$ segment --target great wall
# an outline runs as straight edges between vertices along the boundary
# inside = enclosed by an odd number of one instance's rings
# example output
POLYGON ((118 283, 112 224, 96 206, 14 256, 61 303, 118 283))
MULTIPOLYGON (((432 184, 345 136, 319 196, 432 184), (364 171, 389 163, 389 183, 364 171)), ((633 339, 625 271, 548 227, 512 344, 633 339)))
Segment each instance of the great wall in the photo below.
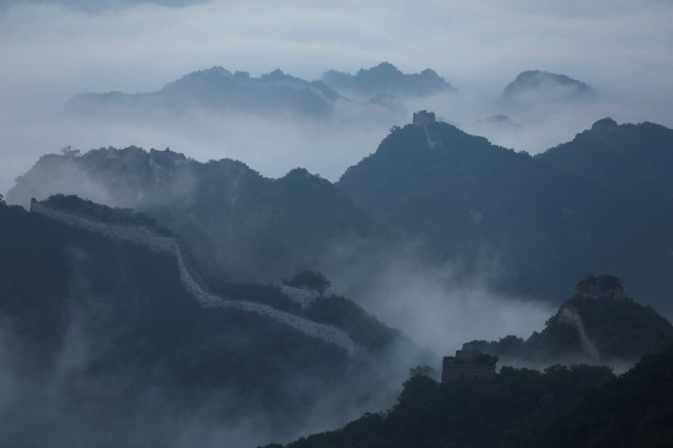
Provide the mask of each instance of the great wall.
POLYGON ((598 360, 600 356, 598 351, 588 337, 586 333, 582 319, 579 313, 572 305, 564 304, 561 309, 559 316, 559 321, 564 322, 574 327, 579 336, 582 350, 593 360, 598 360))
MULTIPOLYGON (((108 224, 83 216, 59 210, 33 200, 30 206, 30 211, 47 217, 65 224, 103 235, 115 241, 125 241, 144 246, 153 251, 171 255, 176 258, 181 282, 186 291, 191 295, 205 308, 218 308, 233 309, 256 314, 261 317, 268 318, 297 330, 307 336, 319 339, 328 344, 335 345, 344 350, 351 356, 355 356, 356 345, 349 335, 337 328, 323 324, 276 309, 268 305, 223 297, 210 293, 197 274, 193 272, 194 268, 187 262, 179 243, 176 239, 159 235, 155 230, 145 226, 108 224)), ((283 293, 291 299, 298 302, 304 309, 316 297, 312 293, 296 291, 297 288, 283 288, 283 293)))

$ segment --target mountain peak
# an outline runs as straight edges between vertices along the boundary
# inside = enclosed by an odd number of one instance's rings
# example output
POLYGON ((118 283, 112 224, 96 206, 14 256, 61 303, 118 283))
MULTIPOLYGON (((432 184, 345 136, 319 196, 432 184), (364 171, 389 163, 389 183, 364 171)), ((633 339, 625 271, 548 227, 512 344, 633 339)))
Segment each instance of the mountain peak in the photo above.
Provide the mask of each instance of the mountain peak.
POLYGON ((264 113, 284 113, 288 112, 317 119, 329 117, 339 96, 336 92, 321 83, 311 82, 289 75, 278 69, 258 77, 251 77, 250 73, 242 71, 231 72, 220 66, 215 66, 210 68, 193 72, 167 84, 158 91, 135 94, 125 94, 118 92, 103 94, 91 93, 77 96, 68 103, 69 110, 77 114, 94 115, 104 117, 115 117, 144 119, 155 114, 163 118, 182 119, 182 113, 191 110, 196 106, 221 112, 264 113))
POLYGON ((203 70, 203 72, 207 72, 216 73, 229 76, 231 75, 231 72, 221 66, 214 66, 209 69, 203 70))
POLYGON ((378 94, 385 92, 403 96, 422 97, 446 91, 454 90, 452 86, 431 69, 426 69, 419 73, 409 74, 404 73, 391 63, 385 61, 368 69, 360 68, 355 75, 348 73, 331 70, 323 74, 323 82, 335 90, 360 97, 370 98, 378 94))
POLYGON ((386 61, 385 61, 368 70, 364 69, 360 69, 360 72, 368 72, 366 71, 382 73, 397 74, 402 74, 398 68, 392 64, 386 61))
POLYGON ((584 298, 597 298, 606 297, 618 299, 622 299, 626 298, 622 282, 618 277, 611 275, 602 275, 600 276, 588 275, 576 285, 575 295, 584 298))
POLYGON ((543 101, 544 102, 560 102, 576 100, 584 98, 589 98, 595 95, 595 91, 590 85, 578 80, 562 74, 557 74, 539 70, 528 70, 518 74, 514 81, 510 82, 505 88, 502 96, 510 100, 526 103, 543 101))
POLYGON ((271 72, 265 75, 262 76, 270 80, 279 80, 283 79, 287 76, 286 75, 283 71, 279 69, 276 69, 271 72))
POLYGON ((614 119, 607 117, 597 121, 592 125, 591 130, 594 131, 599 131, 613 129, 618 127, 618 124, 614 119))
POLYGON ((560 84, 584 86, 588 87, 587 84, 563 74, 557 74, 545 71, 537 70, 528 70, 518 74, 514 82, 509 85, 516 83, 520 83, 532 85, 539 85, 547 81, 553 81, 560 84))
POLYGON ((206 77, 215 77, 230 78, 233 76, 231 72, 224 68, 220 66, 214 66, 210 68, 202 70, 195 71, 191 73, 184 76, 183 79, 187 78, 206 77))

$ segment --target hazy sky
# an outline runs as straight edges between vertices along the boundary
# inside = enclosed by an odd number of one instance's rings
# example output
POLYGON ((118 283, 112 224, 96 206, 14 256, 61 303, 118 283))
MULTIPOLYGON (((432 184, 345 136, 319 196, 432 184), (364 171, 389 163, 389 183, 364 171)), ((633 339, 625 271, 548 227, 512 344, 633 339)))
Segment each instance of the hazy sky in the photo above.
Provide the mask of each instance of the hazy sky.
POLYGON ((151 91, 189 72, 217 65, 233 70, 245 70, 257 75, 279 68, 296 76, 316 80, 328 68, 353 72, 386 60, 408 73, 431 67, 460 90, 460 102, 429 104, 448 120, 469 123, 491 112, 488 105, 498 97, 505 85, 524 69, 540 69, 569 75, 596 87, 602 100, 586 110, 549 113, 553 120, 526 123, 530 132, 499 143, 535 152, 568 139, 607 114, 620 121, 654 121, 673 127, 673 1, 605 1, 487 0, 464 2, 445 0, 415 1, 293 0, 281 2, 267 0, 159 1, 144 3, 129 0, 24 2, 0 1, 0 192, 4 192, 40 155, 70 145, 82 148, 136 144, 159 148, 167 146, 198 159, 230 157, 241 159, 266 175, 277 176, 298 164, 332 179, 375 149, 390 123, 347 125, 331 123, 319 127, 281 121, 253 123, 246 129, 238 118, 229 122, 209 117, 189 128, 164 129, 76 120, 63 116, 62 106, 71 96, 84 91, 151 91), (187 4, 176 9, 162 4, 187 4), (271 131, 258 132, 263 125, 271 131))

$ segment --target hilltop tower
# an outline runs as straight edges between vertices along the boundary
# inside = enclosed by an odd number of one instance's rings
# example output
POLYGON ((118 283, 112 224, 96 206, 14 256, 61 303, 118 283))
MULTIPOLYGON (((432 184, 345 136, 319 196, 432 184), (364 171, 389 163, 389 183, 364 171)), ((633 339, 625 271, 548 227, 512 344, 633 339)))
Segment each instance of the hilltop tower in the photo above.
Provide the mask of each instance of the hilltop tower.
POLYGON ((455 357, 448 356, 443 358, 442 383, 446 383, 461 380, 490 380, 495 378, 498 358, 478 351, 457 350, 455 357))
POLYGON ((423 110, 413 114, 413 119, 412 124, 419 127, 424 128, 428 125, 436 122, 436 117, 434 112, 430 112, 423 110))

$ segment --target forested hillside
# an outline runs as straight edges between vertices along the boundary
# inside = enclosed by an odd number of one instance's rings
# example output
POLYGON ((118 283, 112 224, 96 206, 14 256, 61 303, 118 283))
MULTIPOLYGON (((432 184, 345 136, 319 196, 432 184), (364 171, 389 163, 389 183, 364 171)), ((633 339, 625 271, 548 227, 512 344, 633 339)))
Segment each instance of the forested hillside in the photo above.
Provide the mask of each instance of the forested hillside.
POLYGON ((458 381, 442 384, 426 376, 418 375, 406 382, 395 406, 382 414, 368 414, 336 431, 313 435, 288 444, 288 448, 354 447, 498 447, 602 447, 609 446, 632 447, 665 447, 673 443, 673 429, 669 423, 673 417, 672 399, 673 345, 660 352, 646 355, 634 368, 620 377, 615 377, 607 368, 583 366, 555 366, 540 372, 523 369, 505 368, 491 381, 458 381))
MULTIPOLYGON (((352 406, 378 401, 370 393, 376 389, 383 399, 387 387, 372 370, 374 359, 384 359, 402 338, 346 299, 328 295, 305 308, 296 305, 276 286, 233 284, 213 285, 216 292, 292 314, 304 320, 343 328, 359 347, 355 358, 346 351, 261 314, 234 308, 205 307, 185 288, 175 257, 129 241, 116 241, 98 233, 63 224, 45 216, 3 203, 0 207, 0 334, 3 376, 28 393, 3 403, 13 411, 2 418, 6 421, 0 442, 10 447, 28 441, 43 447, 69 419, 91 427, 81 429, 82 441, 95 432, 97 446, 120 446, 119 428, 127 422, 132 429, 122 436, 125 446, 164 445, 182 431, 184 419, 200 419, 226 426, 237 424, 242 415, 253 415, 266 426, 260 441, 272 433, 291 435, 325 398, 324 390, 333 390, 330 406, 344 410, 333 415, 337 420, 347 418, 352 406), (157 426, 146 428, 142 438, 136 436, 148 413, 157 413, 157 426)), ((126 210, 113 210, 71 197, 56 197, 47 202, 51 208, 60 205, 80 218, 94 209, 97 222, 114 224, 128 229, 140 222, 144 225, 151 219, 126 210)))

